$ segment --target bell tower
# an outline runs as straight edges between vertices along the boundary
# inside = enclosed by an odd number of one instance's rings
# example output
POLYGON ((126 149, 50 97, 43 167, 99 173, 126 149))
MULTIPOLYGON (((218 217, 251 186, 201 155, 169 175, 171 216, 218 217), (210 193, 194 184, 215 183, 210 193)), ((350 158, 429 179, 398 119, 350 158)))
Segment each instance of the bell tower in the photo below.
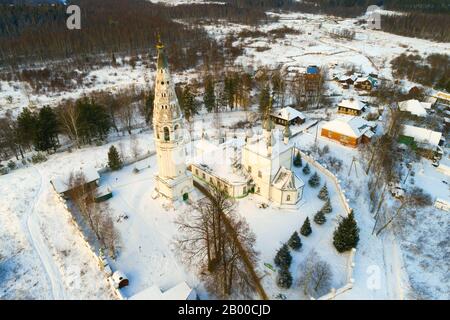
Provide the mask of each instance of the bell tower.
POLYGON ((156 188, 159 193, 172 200, 187 200, 191 191, 193 190, 193 182, 191 173, 186 170, 186 156, 183 125, 183 118, 169 70, 167 57, 162 43, 158 40, 157 49, 158 53, 157 64, 157 68, 155 80, 155 93, 153 115, 153 128, 158 168, 158 172, 156 178, 156 188))

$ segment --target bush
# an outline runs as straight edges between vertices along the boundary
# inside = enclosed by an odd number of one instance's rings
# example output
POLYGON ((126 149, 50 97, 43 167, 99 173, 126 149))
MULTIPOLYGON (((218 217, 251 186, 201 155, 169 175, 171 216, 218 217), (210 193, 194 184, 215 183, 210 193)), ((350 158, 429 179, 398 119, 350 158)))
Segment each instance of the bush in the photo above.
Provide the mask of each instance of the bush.
POLYGON ((47 160, 47 158, 43 153, 39 152, 35 154, 34 154, 31 159, 32 163, 34 164, 43 162, 47 160))
POLYGON ((302 170, 303 174, 308 175, 310 174, 310 168, 308 162, 303 168, 302 170))
POLYGON ((302 167, 302 159, 300 153, 301 152, 297 152, 297 153, 294 159, 293 163, 295 167, 302 167))
POLYGON ((9 166, 7 167, 11 170, 14 170, 16 167, 16 163, 14 161, 10 160, 7 165, 9 166))

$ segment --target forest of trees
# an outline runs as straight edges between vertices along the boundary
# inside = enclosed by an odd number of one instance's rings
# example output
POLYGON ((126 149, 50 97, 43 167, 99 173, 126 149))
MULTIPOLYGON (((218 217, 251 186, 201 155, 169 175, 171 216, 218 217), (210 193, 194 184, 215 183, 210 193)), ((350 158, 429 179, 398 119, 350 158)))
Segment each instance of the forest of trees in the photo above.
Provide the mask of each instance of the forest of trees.
POLYGON ((450 56, 445 54, 433 54, 423 57, 418 54, 408 54, 404 53, 393 59, 391 63, 395 76, 401 78, 406 78, 411 81, 420 83, 423 85, 445 90, 450 91, 450 56))

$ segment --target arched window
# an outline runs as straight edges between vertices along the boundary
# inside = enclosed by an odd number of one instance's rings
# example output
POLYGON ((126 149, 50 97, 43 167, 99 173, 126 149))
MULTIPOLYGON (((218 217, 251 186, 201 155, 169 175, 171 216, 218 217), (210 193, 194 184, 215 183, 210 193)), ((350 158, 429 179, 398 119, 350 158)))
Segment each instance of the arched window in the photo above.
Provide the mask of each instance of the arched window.
POLYGON ((290 201, 291 197, 290 199, 290 195, 287 195, 287 196, 286 200, 289 201, 290 201))
POLYGON ((164 140, 166 141, 170 141, 170 134, 169 129, 168 127, 164 127, 164 140))
POLYGON ((179 133, 179 126, 177 123, 174 128, 175 139, 178 139, 179 133))

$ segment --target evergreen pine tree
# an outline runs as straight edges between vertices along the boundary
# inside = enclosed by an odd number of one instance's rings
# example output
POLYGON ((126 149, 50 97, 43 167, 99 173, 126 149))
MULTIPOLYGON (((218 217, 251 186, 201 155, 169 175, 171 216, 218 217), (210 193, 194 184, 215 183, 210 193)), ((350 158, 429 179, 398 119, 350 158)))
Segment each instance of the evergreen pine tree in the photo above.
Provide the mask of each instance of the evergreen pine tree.
POLYGON ((331 213, 332 211, 332 207, 330 201, 330 199, 328 198, 322 208, 321 211, 325 213, 326 214, 331 213))
POLYGON ((274 259, 275 265, 281 268, 289 268, 292 261, 292 257, 286 244, 283 244, 283 245, 278 251, 274 259))
POLYGON ((38 120, 35 114, 25 107, 19 115, 17 119, 17 128, 16 133, 19 144, 25 147, 30 147, 36 135, 38 120))
POLYGON ((299 250, 302 246, 301 240, 296 230, 292 235, 288 241, 288 245, 294 250, 299 250))
POLYGON ((204 102, 205 107, 208 112, 210 112, 214 109, 216 101, 214 87, 214 83, 210 77, 208 77, 205 81, 205 92, 203 100, 204 102))
POLYGON ((281 288, 285 289, 289 289, 292 285, 293 279, 291 274, 288 268, 281 268, 278 272, 277 281, 277 285, 281 288))
POLYGON ((184 112, 185 117, 187 121, 191 121, 192 117, 197 113, 198 106, 194 96, 189 86, 186 86, 183 91, 182 96, 182 101, 181 106, 184 112))
POLYGON ((123 164, 119 154, 115 146, 111 146, 108 153, 108 167, 113 171, 121 169, 123 164))
POLYGON ((316 187, 320 184, 320 178, 317 173, 316 171, 311 177, 308 182, 310 186, 315 188, 316 187))
POLYGON ((348 216, 343 218, 340 222, 337 228, 334 232, 333 239, 333 243, 338 252, 344 252, 356 247, 358 243, 359 239, 359 229, 354 218, 353 210, 348 216))
POLYGON ((326 201, 329 197, 329 193, 327 187, 327 186, 325 183, 324 185, 321 189, 318 195, 318 198, 324 201, 326 201))
POLYGON ((315 223, 319 224, 320 225, 324 224, 326 222, 326 218, 322 210, 319 211, 315 214, 314 219, 315 223))
POLYGON ((305 175, 309 175, 310 173, 310 168, 308 162, 303 168, 302 170, 305 175))
POLYGON ((58 143, 58 123, 56 115, 52 109, 48 106, 44 106, 39 112, 37 124, 36 134, 35 141, 36 150, 41 151, 46 151, 50 149, 56 150, 58 143))
POLYGON ((300 233, 304 236, 309 236, 312 232, 311 226, 310 224, 309 217, 307 217, 302 226, 300 230, 300 233))
POLYGON ((294 166, 298 167, 302 167, 302 159, 300 153, 301 152, 297 152, 296 156, 295 156, 293 164, 294 164, 294 166))

